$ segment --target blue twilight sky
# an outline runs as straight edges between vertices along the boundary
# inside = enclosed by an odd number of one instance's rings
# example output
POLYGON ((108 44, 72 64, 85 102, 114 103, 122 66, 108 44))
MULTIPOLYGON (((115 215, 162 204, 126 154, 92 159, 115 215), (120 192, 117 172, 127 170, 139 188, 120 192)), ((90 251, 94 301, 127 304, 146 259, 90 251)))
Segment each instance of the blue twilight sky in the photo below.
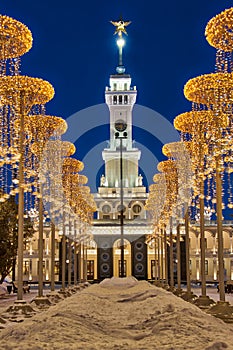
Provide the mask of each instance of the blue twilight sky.
MULTIPOLYGON (((0 13, 21 21, 29 27, 32 32, 34 41, 33 48, 22 57, 22 74, 46 79, 53 84, 56 93, 54 99, 47 104, 47 114, 60 116, 67 119, 81 110, 104 103, 104 90, 109 80, 109 75, 114 73, 117 62, 116 37, 113 36, 114 28, 109 21, 118 19, 121 14, 124 20, 132 20, 131 24, 127 29, 128 33, 127 42, 124 52, 124 61, 126 72, 131 74, 132 84, 137 86, 138 94, 137 103, 149 109, 138 108, 137 113, 140 120, 135 128, 134 137, 140 148, 144 150, 148 157, 141 168, 146 184, 151 183, 151 173, 156 172, 156 165, 152 164, 154 156, 158 161, 162 160, 161 147, 164 142, 173 140, 174 133, 162 122, 162 116, 172 123, 177 114, 190 110, 191 104, 183 97, 183 87, 187 80, 201 74, 213 72, 215 61, 215 49, 210 46, 205 39, 204 33, 205 27, 210 18, 233 5, 233 1, 225 0, 197 0, 193 1, 181 0, 172 1, 148 0, 88 0, 84 1, 74 0, 59 1, 55 0, 1 0, 0 13), (166 128, 168 135, 167 139, 158 137, 161 128, 166 128), (152 109, 161 115, 157 119, 152 116, 147 118, 152 109), (153 133, 149 132, 153 126, 153 133)), ((96 165, 92 155, 101 158, 101 150, 109 136, 107 124, 108 120, 107 111, 103 106, 98 106, 96 113, 96 119, 100 118, 97 123, 93 118, 85 118, 85 113, 75 115, 77 122, 71 126, 71 138, 77 146, 77 158, 89 160, 86 169, 86 175, 91 177, 92 190, 94 190, 94 176, 97 182, 102 171, 101 164, 96 165), (85 119, 89 124, 84 126, 85 119)))
POLYGON ((128 28, 128 36, 124 54, 124 62, 139 92, 137 102, 141 104, 156 110, 167 118, 171 120, 179 113, 191 107, 185 99, 182 91, 184 83, 190 78, 213 70, 215 59, 215 50, 205 41, 204 30, 209 19, 223 10, 232 6, 233 1, 223 0, 201 0, 189 1, 185 0, 167 1, 149 0, 142 1, 136 0, 88 0, 84 1, 72 0, 61 1, 53 0, 1 0, 0 7, 0 13, 11 16, 27 25, 33 34, 34 42, 33 47, 22 59, 22 73, 47 79, 55 86, 56 97, 48 105, 48 112, 66 118, 78 110, 104 102, 104 88, 108 83, 109 74, 114 72, 117 58, 115 40, 113 33, 114 28, 108 21, 118 19, 121 13, 125 20, 131 20, 132 24, 128 28))

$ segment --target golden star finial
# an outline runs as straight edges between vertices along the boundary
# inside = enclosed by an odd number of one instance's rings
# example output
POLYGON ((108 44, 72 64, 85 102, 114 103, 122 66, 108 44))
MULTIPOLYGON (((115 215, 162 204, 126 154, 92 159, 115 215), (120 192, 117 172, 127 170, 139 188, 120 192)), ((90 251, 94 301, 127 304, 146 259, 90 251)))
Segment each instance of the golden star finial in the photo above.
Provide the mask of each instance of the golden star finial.
POLYGON ((110 23, 114 25, 116 28, 115 33, 113 34, 118 34, 119 37, 122 37, 122 33, 126 34, 127 36, 127 32, 125 28, 127 26, 132 22, 130 21, 124 21, 121 19, 118 21, 110 21, 110 23))

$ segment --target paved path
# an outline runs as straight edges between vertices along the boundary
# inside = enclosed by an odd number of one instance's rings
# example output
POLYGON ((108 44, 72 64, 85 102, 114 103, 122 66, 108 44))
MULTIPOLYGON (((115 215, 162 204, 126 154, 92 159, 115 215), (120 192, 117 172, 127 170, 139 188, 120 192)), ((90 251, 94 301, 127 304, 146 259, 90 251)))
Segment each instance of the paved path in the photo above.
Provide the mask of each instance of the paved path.
MULTIPOLYGON (((217 288, 213 287, 207 287, 206 291, 208 296, 214 300, 215 301, 219 301, 219 293, 217 292, 217 288)), ((233 293, 231 294, 227 294, 226 292, 225 296, 225 300, 229 302, 229 303, 233 305, 233 293)), ((201 296, 201 288, 195 288, 197 287, 193 288, 192 289, 193 293, 199 296, 200 294, 201 296)))
MULTIPOLYGON (((0 313, 13 304, 16 299, 17 301, 17 293, 11 293, 10 295, 0 296, 0 313)), ((24 293, 22 298, 28 302, 29 302, 33 299, 38 295, 38 290, 36 289, 30 289, 32 290, 28 293, 24 293)), ((44 295, 48 294, 50 291, 48 288, 44 289, 43 294, 44 295)))

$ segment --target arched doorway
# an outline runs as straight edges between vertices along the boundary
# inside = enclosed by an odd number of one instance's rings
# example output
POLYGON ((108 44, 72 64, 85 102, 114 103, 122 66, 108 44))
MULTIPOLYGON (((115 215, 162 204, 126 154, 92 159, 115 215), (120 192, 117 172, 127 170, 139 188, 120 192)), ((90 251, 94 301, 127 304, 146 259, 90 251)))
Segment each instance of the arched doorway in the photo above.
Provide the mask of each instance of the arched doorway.
MULTIPOLYGON (((116 277, 122 277, 120 274, 121 268, 121 250, 120 248, 121 240, 119 239, 115 241, 113 245, 113 276, 116 277)), ((131 246, 130 242, 126 239, 124 239, 124 277, 130 276, 132 275, 131 270, 132 272, 131 261, 131 246)))
POLYGON ((91 281, 92 280, 97 279, 97 245, 95 241, 94 240, 90 240, 87 245, 87 259, 86 263, 87 273, 87 280, 91 281))
POLYGON ((153 280, 157 279, 158 275, 158 256, 156 243, 155 239, 153 239, 149 241, 147 245, 147 252, 148 266, 147 275, 148 273, 148 278, 149 280, 153 280))

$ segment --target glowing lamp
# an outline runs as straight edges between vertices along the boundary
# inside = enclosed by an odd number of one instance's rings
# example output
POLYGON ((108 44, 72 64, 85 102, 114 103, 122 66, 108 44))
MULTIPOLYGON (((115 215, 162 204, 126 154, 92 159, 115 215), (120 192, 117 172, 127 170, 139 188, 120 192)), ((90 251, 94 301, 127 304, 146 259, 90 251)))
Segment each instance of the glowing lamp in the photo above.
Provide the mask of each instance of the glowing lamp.
POLYGON ((117 41, 117 44, 119 48, 122 48, 125 44, 125 40, 123 38, 119 38, 117 41))

